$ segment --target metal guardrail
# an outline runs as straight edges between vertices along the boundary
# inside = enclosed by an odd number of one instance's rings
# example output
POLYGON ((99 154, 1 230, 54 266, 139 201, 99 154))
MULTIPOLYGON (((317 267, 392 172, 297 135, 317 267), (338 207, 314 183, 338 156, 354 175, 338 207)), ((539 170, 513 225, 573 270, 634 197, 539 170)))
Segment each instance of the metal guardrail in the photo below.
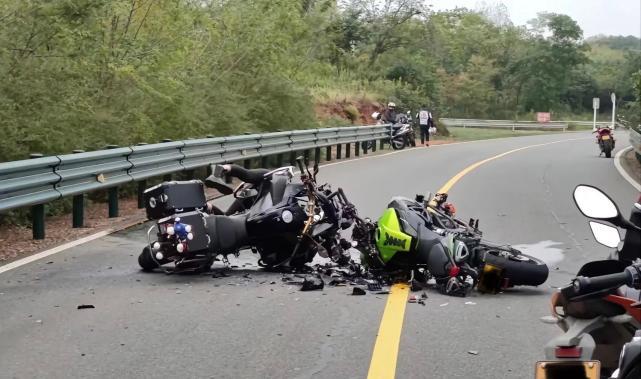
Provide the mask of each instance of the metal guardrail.
POLYGON ((641 157, 641 134, 635 130, 634 129, 630 129, 629 134, 629 140, 631 145, 635 151, 638 159, 641 157))
POLYGON ((118 186, 128 183, 139 182, 139 208, 143 207, 141 199, 146 179, 163 176, 167 177, 174 173, 187 172, 212 164, 242 161, 247 167, 252 159, 278 155, 278 162, 282 162, 282 155, 289 153, 291 159, 294 153, 302 151, 309 157, 309 150, 316 150, 314 159, 320 160, 321 148, 326 148, 326 160, 332 160, 332 146, 336 145, 336 159, 341 159, 342 144, 346 144, 345 157, 351 156, 351 144, 355 144, 355 155, 360 155, 361 147, 367 155, 366 145, 361 146, 360 142, 380 140, 383 148, 383 140, 389 137, 389 125, 337 127, 224 137, 217 137, 131 146, 97 151, 63 155, 0 163, 0 212, 28 206, 32 206, 34 238, 44 239, 44 204, 65 197, 74 196, 73 226, 80 227, 83 223, 83 195, 96 190, 109 189, 109 214, 111 218, 118 215, 118 186))
POLYGON ((569 124, 562 122, 557 122, 543 123, 524 121, 496 120, 487 120, 461 119, 441 118, 440 121, 447 126, 468 128, 489 128, 518 130, 536 129, 547 130, 559 130, 566 131, 569 124))

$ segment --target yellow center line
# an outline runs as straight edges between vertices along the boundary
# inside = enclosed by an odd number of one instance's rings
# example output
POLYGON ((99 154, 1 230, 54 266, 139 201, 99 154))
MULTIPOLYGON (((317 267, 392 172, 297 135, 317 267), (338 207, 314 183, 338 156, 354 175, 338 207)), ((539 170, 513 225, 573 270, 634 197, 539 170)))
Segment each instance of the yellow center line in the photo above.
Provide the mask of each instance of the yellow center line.
MULTIPOLYGON (((394 284, 391 288, 385 308, 377 336, 368 373, 368 379, 394 379, 396 370, 398 352, 408 294, 410 287, 406 284, 394 284)), ((526 146, 508 151, 491 157, 469 165, 446 182, 438 191, 438 193, 447 192, 462 178, 467 174, 482 165, 491 161, 522 150, 565 142, 588 139, 584 137, 550 142, 526 146)))

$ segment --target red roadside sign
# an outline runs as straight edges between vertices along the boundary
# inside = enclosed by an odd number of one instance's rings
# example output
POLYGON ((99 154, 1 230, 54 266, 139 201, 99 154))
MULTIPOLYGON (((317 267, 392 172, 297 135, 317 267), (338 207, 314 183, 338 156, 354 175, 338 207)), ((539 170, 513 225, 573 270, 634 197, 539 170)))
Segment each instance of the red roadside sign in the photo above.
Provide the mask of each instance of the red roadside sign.
POLYGON ((542 123, 546 123, 550 121, 551 117, 549 112, 537 112, 537 122, 542 123))

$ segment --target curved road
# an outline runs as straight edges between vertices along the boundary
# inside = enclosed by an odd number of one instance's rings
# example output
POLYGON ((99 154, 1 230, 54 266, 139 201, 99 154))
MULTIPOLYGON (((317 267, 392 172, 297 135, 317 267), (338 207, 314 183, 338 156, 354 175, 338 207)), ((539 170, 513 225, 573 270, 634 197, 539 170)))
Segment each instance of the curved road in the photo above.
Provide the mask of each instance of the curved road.
MULTIPOLYGON (((0 274, 0 378, 67 378, 71 377, 168 378, 173 377, 228 378, 366 378, 386 299, 385 295, 348 296, 351 288, 339 287, 304 293, 280 280, 281 275, 261 272, 254 266, 255 258, 248 253, 241 255, 240 267, 224 278, 139 273, 136 258, 144 242, 147 225, 124 231, 0 274), (79 304, 93 304, 96 309, 76 310, 79 304)), ((478 216, 487 239, 512 243, 548 261, 552 269, 548 283, 538 288, 519 288, 497 295, 474 294, 467 298, 450 298, 429 290, 426 306, 407 304, 398 357, 396 378, 482 377, 531 378, 535 361, 542 359, 543 345, 559 331, 555 326, 543 324, 538 319, 547 314, 551 286, 565 284, 583 263, 606 256, 608 251, 594 242, 585 218, 579 214, 571 198, 572 189, 579 183, 595 184, 606 191, 626 214, 639 194, 616 172, 611 159, 597 158, 597 148, 590 133, 568 133, 435 146, 329 165, 321 168, 320 180, 342 186, 363 215, 378 217, 393 194, 409 196, 438 188, 470 164, 518 148, 537 145, 485 163, 460 179, 449 193, 462 219, 478 216)))

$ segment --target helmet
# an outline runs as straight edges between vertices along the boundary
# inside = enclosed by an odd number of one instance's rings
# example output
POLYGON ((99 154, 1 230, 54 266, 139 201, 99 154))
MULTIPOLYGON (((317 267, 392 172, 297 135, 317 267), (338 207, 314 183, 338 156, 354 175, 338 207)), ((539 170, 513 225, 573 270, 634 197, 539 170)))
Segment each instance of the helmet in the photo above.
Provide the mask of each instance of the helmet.
POLYGON ((389 102, 387 106, 389 107, 387 108, 395 108, 396 106, 397 105, 393 102, 389 102))

